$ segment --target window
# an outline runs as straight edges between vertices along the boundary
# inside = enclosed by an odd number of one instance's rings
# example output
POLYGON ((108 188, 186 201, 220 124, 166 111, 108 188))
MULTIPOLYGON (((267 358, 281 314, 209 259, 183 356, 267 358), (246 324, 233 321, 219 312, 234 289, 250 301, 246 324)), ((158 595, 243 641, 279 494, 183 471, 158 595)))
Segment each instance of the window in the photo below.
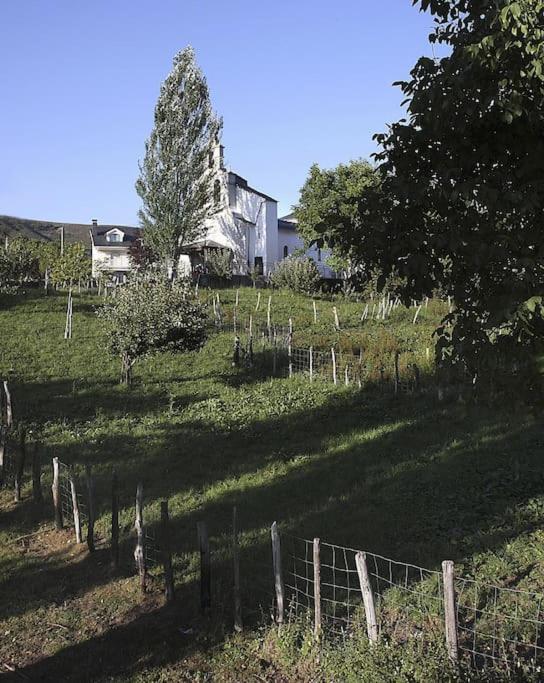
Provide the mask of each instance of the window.
POLYGON ((214 202, 216 206, 220 204, 221 198, 221 186, 220 182, 217 178, 214 183, 214 193, 213 191, 214 198, 214 202))
POLYGON ((286 258, 288 257, 288 247, 286 244, 283 248, 283 257, 286 258))
POLYGON ((256 274, 261 275, 263 274, 263 257, 255 257, 254 262, 254 269, 256 273, 256 274))
POLYGON ((106 238, 108 242, 114 242, 118 243, 122 241, 122 234, 118 232, 112 232, 107 235, 106 238))
POLYGON ((317 250, 317 258, 318 262, 321 262, 321 250, 319 247, 317 250))
POLYGON ((214 164, 214 154, 213 150, 210 150, 209 153, 209 167, 210 169, 213 168, 214 164))

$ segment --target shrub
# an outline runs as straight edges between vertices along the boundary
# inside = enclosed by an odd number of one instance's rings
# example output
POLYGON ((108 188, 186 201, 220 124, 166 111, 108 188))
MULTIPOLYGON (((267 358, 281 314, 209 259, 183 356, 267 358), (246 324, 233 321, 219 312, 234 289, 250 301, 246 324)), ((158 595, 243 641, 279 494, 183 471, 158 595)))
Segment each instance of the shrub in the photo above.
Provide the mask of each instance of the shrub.
POLYGON ((207 254, 206 263, 209 272, 213 275, 227 280, 231 280, 233 275, 233 257, 231 249, 210 249, 207 254))
POLYGON ((272 285, 279 288, 287 288, 295 292, 303 294, 311 294, 315 292, 319 289, 320 275, 317 267, 312 259, 305 257, 295 257, 291 256, 281 261, 276 267, 270 278, 272 285))
POLYGON ((120 358, 122 369, 121 383, 130 384, 133 366, 139 358, 164 350, 190 350, 198 348, 204 343, 206 336, 205 324, 206 314, 203 306, 189 299, 187 286, 177 281, 171 283, 162 278, 148 275, 132 277, 127 283, 118 289, 114 301, 103 306, 98 312, 104 323, 108 338, 109 351, 120 358))

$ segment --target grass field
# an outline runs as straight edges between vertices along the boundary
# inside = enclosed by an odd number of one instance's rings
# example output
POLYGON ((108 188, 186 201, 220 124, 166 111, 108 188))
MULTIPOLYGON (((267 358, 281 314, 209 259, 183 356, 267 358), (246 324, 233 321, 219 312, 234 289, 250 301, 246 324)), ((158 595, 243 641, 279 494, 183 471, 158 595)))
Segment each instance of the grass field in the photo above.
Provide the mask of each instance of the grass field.
MULTIPOLYGON (((30 292, 0 300, 0 376, 9 378, 16 417, 32 429, 44 463, 45 506, 34 506, 28 481, 20 504, 14 505, 11 490, 0 493, 0 666, 7 664, 33 680, 314 680, 309 673, 282 674, 280 658, 267 670, 261 631, 220 645, 232 629, 229 556, 231 507, 237 506, 242 531, 241 554, 244 605, 252 607, 273 593, 268 543, 270 522, 277 520, 285 531, 364 549, 436 569, 444 558, 454 559, 463 573, 510 586, 544 591, 544 505, 542 451, 544 435, 539 416, 522 407, 438 404, 434 394, 393 397, 389 392, 308 381, 305 377, 271 378, 257 368, 232 368, 232 332, 213 333, 201 352, 161 355, 138 364, 133 387, 120 387, 118 361, 108 356, 94 309, 102 302, 87 294, 74 297, 74 339, 63 340, 65 295, 44 296, 30 292), (131 562, 134 493, 138 481, 144 481, 146 521, 151 527, 158 521, 160 500, 169 499, 174 529, 175 568, 178 599, 173 607, 165 607, 158 578, 142 598, 131 562), (70 530, 52 531, 49 463, 54 455, 79 469, 91 462, 97 479, 99 546, 95 554, 75 544, 70 530), (196 521, 208 523, 213 557, 213 618, 198 617, 198 569, 196 521), (108 507, 111 470, 115 467, 122 483, 123 570, 113 574, 108 558, 108 507), (250 667, 246 676, 238 678, 240 666, 250 667)), ((361 303, 337 302, 345 348, 363 347, 377 358, 383 349, 420 350, 432 346, 432 331, 444 308, 433 302, 413 326, 413 311, 399 309, 387 320, 360 325, 361 303)), ((273 318, 280 325, 293 317, 296 343, 327 347, 340 340, 333 326, 332 301, 318 300, 319 322, 314 327, 311 300, 289 294, 274 293, 273 318)), ((256 292, 241 290, 241 316, 265 320, 267 293, 255 313, 256 292)), ((234 291, 220 292, 227 319, 234 291)), ((247 624, 258 624, 258 614, 245 614, 247 624)), ((394 678, 382 680, 438 680, 431 678, 394 678)))

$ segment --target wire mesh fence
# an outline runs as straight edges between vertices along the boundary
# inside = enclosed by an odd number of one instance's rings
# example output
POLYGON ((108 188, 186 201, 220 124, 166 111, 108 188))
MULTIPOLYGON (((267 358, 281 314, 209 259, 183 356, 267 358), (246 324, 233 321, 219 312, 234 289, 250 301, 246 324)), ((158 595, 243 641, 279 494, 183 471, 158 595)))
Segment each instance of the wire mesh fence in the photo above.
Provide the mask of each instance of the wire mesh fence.
MULTIPOLYGON (((504 586, 492 585, 457 576, 452 585, 455 603, 456 650, 478 669, 490 665, 509 670, 522 665, 526 670, 540 671, 544 665, 544 594, 504 586)), ((283 555, 283 571, 288 620, 315 613, 316 599, 320 602, 321 626, 324 637, 333 639, 349 637, 354 629, 369 627, 363 604, 361 578, 355 558, 362 552, 352 548, 319 542, 319 589, 316 593, 315 580, 314 541, 282 533, 283 555)), ((447 640, 445 624, 447 618, 445 576, 442 572, 395 560, 370 552, 364 552, 379 634, 402 643, 412 636, 424 641, 439 638, 447 640)))

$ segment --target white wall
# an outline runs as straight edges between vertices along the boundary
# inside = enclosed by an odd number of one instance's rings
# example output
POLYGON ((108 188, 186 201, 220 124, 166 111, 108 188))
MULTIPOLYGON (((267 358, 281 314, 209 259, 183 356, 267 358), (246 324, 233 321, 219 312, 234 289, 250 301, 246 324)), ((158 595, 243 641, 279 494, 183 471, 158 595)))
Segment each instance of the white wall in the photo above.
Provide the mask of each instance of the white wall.
POLYGON ((131 267, 129 256, 129 251, 128 247, 99 247, 92 245, 92 271, 93 277, 97 277, 100 272, 113 271, 129 271, 131 267))
POLYGON ((330 251, 325 249, 321 249, 319 254, 318 248, 314 245, 308 249, 304 249, 304 243, 302 239, 295 230, 281 229, 278 229, 278 237, 277 246, 278 260, 284 259, 284 247, 288 246, 288 256, 292 255, 295 250, 303 249, 306 256, 312 258, 316 264, 322 277, 327 278, 331 278, 336 277, 336 273, 325 263, 330 255, 330 251))

